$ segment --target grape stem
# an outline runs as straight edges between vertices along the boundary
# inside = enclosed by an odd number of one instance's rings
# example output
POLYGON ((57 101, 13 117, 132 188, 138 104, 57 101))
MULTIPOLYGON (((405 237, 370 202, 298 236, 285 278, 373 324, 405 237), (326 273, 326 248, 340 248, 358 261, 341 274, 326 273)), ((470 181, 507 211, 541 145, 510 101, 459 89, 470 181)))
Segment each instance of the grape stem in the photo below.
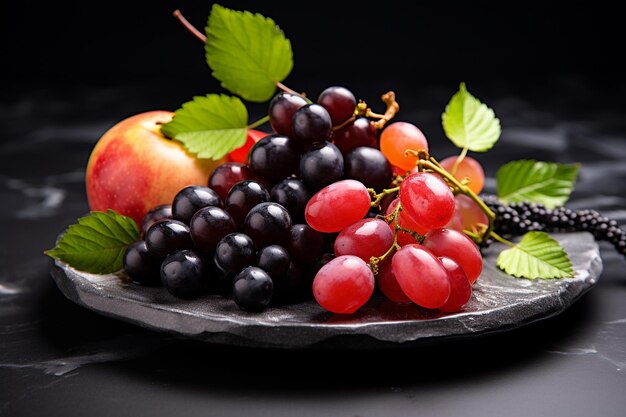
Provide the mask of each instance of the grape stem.
POLYGON ((384 114, 379 114, 372 111, 363 100, 359 100, 355 109, 354 117, 364 116, 370 118, 379 119, 371 122, 374 127, 379 130, 383 128, 386 123, 394 117, 399 111, 400 107, 395 97, 395 93, 393 91, 389 91, 381 96, 381 100, 386 104, 386 110, 384 114))
POLYGON ((378 273, 378 265, 382 262, 395 251, 400 249, 401 247, 398 243, 398 236, 399 232, 403 232, 408 233, 420 244, 424 241, 425 237, 417 232, 400 226, 398 219, 399 213, 402 209, 402 204, 399 202, 390 219, 386 219, 388 223, 394 223, 394 241, 387 251, 382 255, 378 257, 374 256, 370 258, 370 268, 375 275, 378 273))
POLYGON ((372 256, 370 259, 369 266, 375 276, 378 272, 378 264, 382 262, 391 254, 396 250, 401 248, 398 242, 398 230, 399 228, 397 218, 399 213, 401 209, 401 204, 398 204, 393 213, 392 218, 387 222, 395 222, 394 236, 394 240, 392 244, 386 252, 382 255, 378 257, 372 256))
POLYGON ((198 30, 184 17, 180 10, 176 9, 173 13, 173 15, 183 26, 186 30, 203 43, 206 43, 207 39, 205 35, 198 30))
MULTIPOLYGON (((332 127, 332 130, 335 131, 339 130, 348 125, 349 125, 356 120, 356 116, 354 115, 351 116, 343 122, 338 125, 332 127)), ((355 114, 356 112, 357 111, 355 107, 355 114)))
POLYGON ((253 129, 268 122, 269 120, 269 115, 267 115, 252 123, 247 126, 247 129, 253 129))
POLYGON ((371 202, 371 207, 377 207, 379 206, 382 199, 387 195, 392 194, 398 191, 399 191, 400 187, 398 186, 396 187, 382 190, 380 193, 376 193, 376 192, 373 188, 369 188, 367 189, 370 194, 374 199, 375 200, 371 202))
POLYGON ((459 192, 468 196, 476 203, 487 217, 489 222, 489 223, 486 229, 480 236, 474 236, 479 239, 474 239, 479 244, 484 244, 488 237, 492 235, 495 217, 495 213, 465 184, 457 179, 449 172, 443 168, 441 166, 436 160, 423 150, 418 151, 407 149, 404 154, 410 154, 419 158, 417 165, 420 171, 427 169, 440 175, 459 192))
POLYGON ((296 91, 288 87, 279 81, 276 81, 275 84, 277 88, 284 92, 300 96, 304 98, 309 102, 311 102, 306 96, 305 94, 296 92, 296 91))

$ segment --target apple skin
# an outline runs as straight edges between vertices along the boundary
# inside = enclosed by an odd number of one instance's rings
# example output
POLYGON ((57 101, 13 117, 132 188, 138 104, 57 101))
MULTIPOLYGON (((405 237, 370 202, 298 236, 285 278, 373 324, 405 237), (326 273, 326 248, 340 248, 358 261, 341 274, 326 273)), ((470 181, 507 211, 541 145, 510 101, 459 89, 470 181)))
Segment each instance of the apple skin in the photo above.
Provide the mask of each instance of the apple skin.
POLYGON ((164 136, 160 130, 160 125, 169 122, 173 116, 173 112, 156 110, 140 113, 122 120, 109 129, 98 141, 91 153, 86 170, 86 189, 90 211, 104 211, 111 209, 123 215, 131 217, 139 226, 146 211, 160 204, 170 204, 178 191, 189 185, 207 185, 210 174, 224 159, 215 161, 198 159, 186 151, 180 143, 164 136))

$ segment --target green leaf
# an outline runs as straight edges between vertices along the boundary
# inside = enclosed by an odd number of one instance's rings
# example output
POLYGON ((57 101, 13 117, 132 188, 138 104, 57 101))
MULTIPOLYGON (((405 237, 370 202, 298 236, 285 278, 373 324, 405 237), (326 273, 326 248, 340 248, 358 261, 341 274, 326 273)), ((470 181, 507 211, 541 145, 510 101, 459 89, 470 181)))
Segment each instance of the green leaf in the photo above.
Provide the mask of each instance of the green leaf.
POLYGON ((162 126, 161 130, 167 136, 182 142, 188 151, 195 154, 200 158, 220 159, 232 150, 244 146, 246 139, 248 114, 245 106, 239 98, 225 95, 209 94, 205 96, 195 96, 192 101, 183 104, 181 109, 176 110, 172 121, 162 126))
POLYGON ((519 278, 524 278, 533 279, 540 278, 544 279, 573 277, 574 273, 571 263, 566 252, 557 241, 544 232, 533 231, 527 233, 522 237, 521 241, 512 248, 502 251, 497 258, 497 266, 509 274, 519 278))
POLYGON ((106 274, 121 270, 123 266, 123 256, 126 249, 129 244, 139 239, 139 231, 135 221, 130 218, 119 214, 111 210, 107 212, 92 212, 87 216, 78 219, 78 223, 69 226, 62 235, 53 249, 45 251, 46 255, 66 263, 75 269, 96 274, 106 274))
POLYGON ((446 107, 442 117, 443 128, 446 135, 457 147, 477 152, 484 152, 492 148, 499 138, 501 133, 501 128, 499 119, 495 117, 494 111, 481 102, 467 91, 465 83, 461 83, 459 91, 455 93, 446 107))
POLYGON ((544 204, 548 209, 563 205, 568 199, 573 189, 580 166, 579 164, 564 164, 531 160, 511 161, 503 166, 496 172, 497 190, 498 197, 505 203, 524 201, 544 204))
POLYGON ((275 92, 277 82, 283 81, 290 73, 293 67, 293 55, 290 42, 272 19, 245 11, 237 11, 213 4, 206 29, 207 41, 205 47, 206 59, 214 77, 220 81, 223 87, 249 101, 264 102, 270 99, 275 92))

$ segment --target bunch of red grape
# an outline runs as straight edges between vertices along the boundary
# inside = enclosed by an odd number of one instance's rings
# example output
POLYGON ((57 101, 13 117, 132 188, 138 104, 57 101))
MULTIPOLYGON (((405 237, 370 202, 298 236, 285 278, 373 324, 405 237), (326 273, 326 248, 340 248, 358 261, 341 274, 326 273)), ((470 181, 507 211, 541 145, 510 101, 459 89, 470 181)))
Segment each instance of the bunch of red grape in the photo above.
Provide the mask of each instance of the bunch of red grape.
MULTIPOLYGON (((183 298, 193 298, 209 292, 230 296, 242 310, 260 311, 272 303, 290 302, 313 295, 321 306, 335 313, 352 313, 368 301, 378 283, 381 292, 394 302, 412 302, 427 308, 438 308, 444 311, 457 311, 470 299, 471 287, 482 269, 482 258, 474 242, 458 230, 483 220, 467 215, 477 208, 467 202, 465 209, 454 197, 447 183, 435 173, 414 172, 418 157, 404 153, 406 149, 428 151, 428 143, 420 130, 410 123, 396 122, 385 127, 379 138, 377 126, 358 110, 356 98, 347 88, 334 86, 323 90, 315 104, 301 95, 283 92, 276 94, 269 104, 269 119, 273 132, 257 141, 248 152, 246 162, 225 162, 215 169, 206 186, 189 186, 181 190, 170 204, 153 208, 143 219, 142 240, 129 245, 124 257, 124 269, 135 283, 146 285, 162 284, 173 295, 183 298), (382 205, 372 204, 372 194, 393 187, 394 173, 402 175, 399 192, 391 192, 382 205)), ((468 176, 458 165, 461 175, 468 176)))
POLYGON ((447 312, 458 311, 471 297, 471 284, 476 281, 482 269, 482 257, 476 244, 462 232, 446 228, 455 211, 454 197, 447 183, 436 174, 427 172, 417 172, 407 176, 400 185, 398 198, 388 206, 387 212, 391 207, 390 224, 380 218, 363 218, 371 206, 368 190, 359 181, 343 180, 329 185, 313 196, 307 205, 305 213, 308 224, 316 230, 339 233, 334 244, 335 258, 322 267, 316 275, 313 284, 313 294, 322 307, 336 313, 353 313, 368 301, 374 291, 376 281, 384 296, 398 303, 411 302, 426 308, 438 308, 447 312), (402 221, 413 229, 406 229, 403 243, 400 236, 394 237, 395 223, 402 221), (378 272, 376 280, 371 268, 372 258, 378 272))

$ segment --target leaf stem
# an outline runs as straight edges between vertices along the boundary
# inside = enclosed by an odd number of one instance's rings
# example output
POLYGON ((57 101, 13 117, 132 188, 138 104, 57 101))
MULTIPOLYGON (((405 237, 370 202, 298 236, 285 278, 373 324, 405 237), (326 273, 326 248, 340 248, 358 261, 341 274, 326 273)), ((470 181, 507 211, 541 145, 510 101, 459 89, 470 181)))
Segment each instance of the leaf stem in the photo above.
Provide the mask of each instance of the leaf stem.
POLYGON ((502 237, 493 231, 491 231, 490 234, 491 237, 495 240, 501 243, 511 247, 515 247, 517 245, 502 237))
POLYGON ((462 150, 462 151, 457 158, 454 163, 450 172, 453 176, 455 175, 459 165, 462 162, 466 156, 469 150, 468 146, 465 146, 462 150))
POLYGON ((173 13, 173 16, 182 24, 185 29, 202 42, 206 44, 207 37, 192 25, 182 14, 177 8, 173 13))
POLYGON ((268 122, 269 120, 269 115, 267 115, 263 117, 252 123, 247 126, 247 129, 253 129, 268 122))

